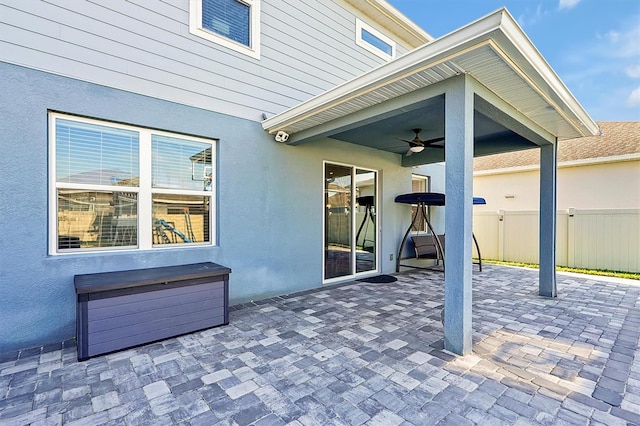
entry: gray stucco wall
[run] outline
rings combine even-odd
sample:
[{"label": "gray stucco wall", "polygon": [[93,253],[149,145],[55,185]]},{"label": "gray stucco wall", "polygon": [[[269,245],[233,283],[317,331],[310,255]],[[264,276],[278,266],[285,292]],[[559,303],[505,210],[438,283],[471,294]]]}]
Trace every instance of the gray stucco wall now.
[{"label": "gray stucco wall", "polygon": [[[411,168],[400,167],[400,156],[367,149],[331,140],[295,147],[278,144],[255,122],[0,62],[0,135],[3,154],[0,160],[0,352],[60,341],[75,336],[75,299],[73,275],[80,274],[210,261],[232,268],[230,291],[231,303],[301,290],[322,285],[323,160],[327,160],[380,170],[382,234],[380,263],[382,272],[393,272],[395,264],[388,256],[395,253],[409,216],[409,207],[392,202],[396,194],[410,191]],[[51,256],[47,254],[48,186],[47,110],[52,110],[169,131],[219,139],[218,175],[218,246],[149,251],[135,251]]]}]

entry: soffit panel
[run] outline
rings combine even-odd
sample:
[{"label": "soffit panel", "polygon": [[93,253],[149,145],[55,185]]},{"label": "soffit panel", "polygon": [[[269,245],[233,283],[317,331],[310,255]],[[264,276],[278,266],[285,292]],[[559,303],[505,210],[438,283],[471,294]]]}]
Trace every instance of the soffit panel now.
[{"label": "soffit panel", "polygon": [[354,95],[351,99],[313,114],[309,114],[304,118],[286,127],[285,130],[290,133],[295,133],[306,129],[312,127],[313,123],[324,123],[351,113],[355,111],[367,108],[429,86],[460,74],[460,67],[452,62],[447,62],[436,66],[422,70],[404,78],[381,85],[377,88],[360,95]]},{"label": "soffit panel", "polygon": [[308,116],[285,128],[288,133],[296,133],[312,126],[332,120],[361,109],[367,108],[443,81],[462,73],[468,73],[490,90],[551,133],[562,137],[575,136],[575,130],[557,110],[537,91],[517,72],[501,58],[488,43],[458,56],[453,60],[431,66],[391,82],[386,83],[361,95],[354,94],[352,99],[327,108],[322,111]]},{"label": "soffit panel", "polygon": [[[353,80],[343,84],[263,122],[263,128],[273,134],[281,130],[291,134],[308,130],[315,126],[331,127],[330,121],[340,119],[341,123],[350,115],[442,82],[462,73],[466,73],[504,103],[520,113],[541,130],[560,139],[594,134],[598,128],[520,30],[511,16],[503,9],[442,38],[425,45],[387,64],[381,66]],[[294,138],[295,143],[305,142],[304,138]],[[315,132],[305,132],[311,136]]]},{"label": "soffit panel", "polygon": [[546,99],[525,80],[520,73],[516,72],[509,63],[502,58],[491,45],[488,44],[471,52],[458,57],[455,62],[463,69],[506,102],[515,107],[550,133],[558,135],[575,135],[575,130],[550,102],[555,103],[555,99]]}]

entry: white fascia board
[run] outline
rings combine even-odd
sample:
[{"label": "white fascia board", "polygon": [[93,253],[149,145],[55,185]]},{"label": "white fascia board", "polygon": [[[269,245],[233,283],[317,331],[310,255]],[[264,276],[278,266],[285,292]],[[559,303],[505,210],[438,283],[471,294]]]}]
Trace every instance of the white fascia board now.
[{"label": "white fascia board", "polygon": [[[474,83],[478,80],[474,79],[473,90],[475,94],[497,109],[503,112],[512,119],[517,121],[528,130],[516,130],[516,128],[511,128],[517,133],[537,144],[556,143],[556,137],[532,120],[526,115],[512,105],[508,103],[487,88],[481,84]],[[505,127],[509,127],[508,124],[502,121],[501,117],[496,116],[489,111],[483,111],[481,104],[477,103],[475,105],[476,110]]]},{"label": "white fascia board", "polygon": [[572,125],[578,132],[584,136],[594,136],[600,134],[600,129],[584,109],[537,49],[525,33],[506,9],[501,9],[504,11],[503,20],[501,27],[502,31],[517,50],[527,61],[529,65],[533,67],[539,76],[561,100],[564,105],[576,119],[570,121]]},{"label": "white fascia board", "polygon": [[599,157],[568,161],[558,163],[558,168],[578,167],[583,166],[605,164],[627,162],[640,160],[640,153],[636,153],[632,154],[628,154],[618,155],[606,157]]},{"label": "white fascia board", "polygon": [[400,26],[402,30],[411,34],[423,44],[434,40],[434,37],[432,36],[385,0],[366,0],[368,4],[378,10]]},{"label": "white fascia board", "polygon": [[531,165],[510,167],[504,168],[487,170],[475,171],[473,172],[473,176],[476,177],[496,175],[527,172],[539,170],[539,165],[537,164],[535,165]]},{"label": "white fascia board", "polygon": [[[551,68],[505,8],[504,7],[434,41],[417,48],[401,57],[361,75],[262,122],[263,128],[273,134],[280,130],[285,130],[288,126],[314,114],[331,108],[341,103],[372,91],[383,86],[444,62],[453,60],[458,56],[488,43],[499,49],[500,55],[514,71],[518,73],[565,118],[578,133],[584,136],[599,134],[600,130]],[[560,100],[560,106],[546,95],[550,91]],[[572,115],[567,117],[567,111]]]},{"label": "white fascia board", "polygon": [[[346,3],[360,11],[366,16],[379,24],[383,24],[377,15],[383,15],[387,21],[392,22],[394,25],[384,25],[384,28],[400,38],[410,43],[412,47],[416,47],[434,40],[432,36],[385,0],[345,0]],[[413,40],[406,40],[409,38]]]}]

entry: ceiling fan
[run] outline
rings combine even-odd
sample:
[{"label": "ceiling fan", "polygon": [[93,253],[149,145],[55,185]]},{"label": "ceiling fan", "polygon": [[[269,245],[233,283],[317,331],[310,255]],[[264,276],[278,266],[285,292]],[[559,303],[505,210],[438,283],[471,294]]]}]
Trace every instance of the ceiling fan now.
[{"label": "ceiling fan", "polygon": [[433,138],[435,139],[424,140],[420,139],[419,134],[422,130],[420,128],[416,128],[412,130],[415,134],[415,138],[411,140],[399,138],[398,139],[409,144],[409,149],[405,155],[408,156],[422,151],[426,148],[438,148],[442,149],[445,147],[442,145],[436,145],[434,144],[445,140],[444,137]]}]

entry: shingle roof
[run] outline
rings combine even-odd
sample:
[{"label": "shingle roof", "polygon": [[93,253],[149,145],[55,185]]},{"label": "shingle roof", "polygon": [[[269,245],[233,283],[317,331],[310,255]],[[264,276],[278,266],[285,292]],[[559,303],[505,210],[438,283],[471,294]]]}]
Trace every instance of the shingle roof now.
[{"label": "shingle roof", "polygon": [[[602,136],[594,136],[563,140],[558,143],[558,163],[580,160],[608,157],[640,153],[640,122],[635,121],[631,122],[597,122],[602,132]],[[539,165],[539,149],[532,149],[522,151],[485,156],[474,159],[474,171],[492,170],[522,166]]]}]

